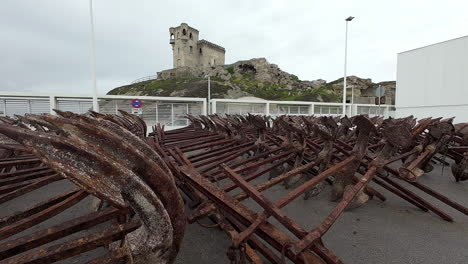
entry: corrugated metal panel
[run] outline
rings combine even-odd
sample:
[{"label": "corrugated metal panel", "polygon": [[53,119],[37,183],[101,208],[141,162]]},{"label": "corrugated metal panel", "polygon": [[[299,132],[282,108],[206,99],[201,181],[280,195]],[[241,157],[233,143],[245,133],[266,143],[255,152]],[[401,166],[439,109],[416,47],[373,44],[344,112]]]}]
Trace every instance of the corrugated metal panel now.
[{"label": "corrugated metal panel", "polygon": [[217,104],[216,102],[216,113],[221,114],[228,113],[229,115],[229,112],[227,110],[227,103],[218,102]]},{"label": "corrugated metal panel", "polygon": [[342,107],[338,106],[333,106],[319,105],[315,105],[314,110],[314,114],[319,115],[341,115],[342,113]]},{"label": "corrugated metal panel", "polygon": [[281,115],[288,114],[289,110],[287,106],[282,105],[278,105],[278,109],[277,114]]},{"label": "corrugated metal panel", "polygon": [[119,110],[123,110],[130,113],[132,112],[132,108],[131,103],[132,100],[116,100],[117,106],[117,107]]},{"label": "corrugated metal panel", "polygon": [[264,114],[265,112],[265,107],[267,107],[263,104],[253,104],[252,107],[252,112],[256,114]]},{"label": "corrugated metal panel", "polygon": [[[230,114],[240,114],[244,115],[249,113],[254,114],[261,114],[265,113],[265,105],[263,104],[249,103],[226,103],[226,105],[224,108],[224,113]],[[223,112],[216,110],[220,113],[223,113]]]},{"label": "corrugated metal panel", "polygon": [[172,105],[167,103],[168,104],[162,103],[164,104],[158,104],[157,107],[158,122],[162,125],[168,125],[172,123]]},{"label": "corrugated metal panel", "polygon": [[289,113],[293,115],[299,114],[299,107],[297,106],[289,106]]},{"label": "corrugated metal panel", "polygon": [[0,116],[5,116],[5,100],[1,99],[3,100],[0,100]]},{"label": "corrugated metal panel", "polygon": [[48,113],[50,107],[49,100],[45,99],[3,99],[0,108],[3,116],[6,109],[6,116],[23,115],[29,113],[37,114]]},{"label": "corrugated metal panel", "polygon": [[286,114],[295,115],[307,115],[308,113],[309,106],[293,105],[281,105],[271,104],[270,107],[270,113],[278,115],[288,115]]},{"label": "corrugated metal panel", "polygon": [[104,100],[100,99],[99,102],[99,109],[100,113],[107,114],[115,114],[119,113],[116,111],[116,105],[118,100]]},{"label": "corrugated metal panel", "polygon": [[196,116],[201,115],[202,113],[203,104],[199,103],[190,103],[189,106],[189,114]]},{"label": "corrugated metal panel", "polygon": [[185,118],[187,114],[188,110],[188,104],[184,104],[186,103],[182,104],[173,104],[173,126],[184,126],[188,125],[187,119]]},{"label": "corrugated metal panel", "polygon": [[146,122],[148,126],[153,126],[157,124],[157,115],[156,117],[157,108],[156,110],[157,105],[156,101],[149,101],[147,100],[143,102],[142,111],[142,113],[140,117]]},{"label": "corrugated metal panel", "polygon": [[271,105],[270,103],[270,114],[273,115],[280,115],[279,112],[279,105],[277,104],[272,103]]},{"label": "corrugated metal panel", "polygon": [[92,110],[92,100],[72,100],[58,99],[57,102],[57,108],[62,111],[68,111],[80,114],[83,114],[88,113],[89,110]]},{"label": "corrugated metal panel", "polygon": [[377,106],[357,106],[357,114],[367,114],[370,116],[380,115],[378,114],[383,115],[387,109],[386,106],[382,106],[379,110],[379,107]]},{"label": "corrugated metal panel", "polygon": [[29,100],[16,100],[12,99],[14,100],[7,100],[5,101],[6,107],[6,115],[9,116],[19,115],[23,115],[30,112],[29,108]]},{"label": "corrugated metal panel", "polygon": [[46,113],[50,113],[50,104],[49,100],[30,100],[31,112],[31,113],[38,114]]}]

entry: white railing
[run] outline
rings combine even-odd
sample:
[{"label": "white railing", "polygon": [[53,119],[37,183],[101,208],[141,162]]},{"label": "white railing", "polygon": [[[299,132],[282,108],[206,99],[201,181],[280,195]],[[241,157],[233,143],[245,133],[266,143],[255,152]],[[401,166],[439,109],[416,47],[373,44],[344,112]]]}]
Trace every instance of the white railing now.
[{"label": "white railing", "polygon": [[150,80],[154,80],[157,79],[157,75],[151,75],[149,76],[142,77],[140,78],[135,80],[130,84],[133,84],[141,82]]},{"label": "white railing", "polygon": [[[112,114],[119,114],[118,110],[122,110],[140,115],[149,127],[158,124],[165,125],[167,129],[172,129],[187,126],[189,121],[185,117],[187,114],[196,115],[206,114],[206,98],[200,98],[164,97],[142,96],[129,96],[107,95],[105,96],[98,96],[99,109],[101,113]],[[85,113],[92,109],[92,96],[54,95],[37,95],[13,93],[6,94],[2,93],[0,96],[0,116],[6,116],[23,115],[28,113],[37,114],[47,113],[56,114],[52,109],[56,109],[78,113]],[[132,107],[131,103],[134,98],[140,99],[143,103],[141,110],[137,111]]]},{"label": "white railing", "polygon": [[[98,96],[98,100],[100,112],[110,114],[119,114],[118,110],[122,110],[140,115],[149,126],[160,124],[169,129],[187,126],[190,122],[184,117],[188,114],[197,115],[207,114],[207,102],[205,98],[169,97],[135,96],[106,95]],[[212,113],[223,114],[263,114],[273,116],[286,115],[332,115],[337,116],[342,114],[342,104],[338,103],[309,102],[301,101],[278,101],[256,100],[224,99],[211,99],[211,105]],[[53,109],[78,113],[85,113],[92,109],[92,96],[56,95],[25,94],[15,93],[2,93],[0,97],[0,116],[6,116],[23,115],[29,113],[37,114],[46,113],[54,114]],[[380,106],[367,104],[346,104],[347,115],[367,114],[371,116],[381,115],[385,117],[394,116],[394,105],[384,105]],[[137,111],[132,107],[131,101],[136,98],[142,100],[143,106]]]},{"label": "white railing", "polygon": [[[330,115],[335,116],[342,115],[342,103],[336,103],[313,102],[299,101],[279,101],[257,100],[222,99],[221,99],[211,99],[211,107],[212,113],[225,114],[245,114],[249,113],[254,114],[263,114],[272,116],[285,115]],[[394,105],[381,105],[381,106],[369,104],[346,104],[346,111],[347,115],[352,116],[360,114],[367,114],[370,116],[375,116],[394,117]]]}]

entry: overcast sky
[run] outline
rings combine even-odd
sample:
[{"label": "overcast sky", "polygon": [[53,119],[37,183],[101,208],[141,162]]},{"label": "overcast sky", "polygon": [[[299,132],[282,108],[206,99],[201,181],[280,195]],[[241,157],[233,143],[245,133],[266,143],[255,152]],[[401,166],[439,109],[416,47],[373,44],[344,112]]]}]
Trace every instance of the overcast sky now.
[{"label": "overcast sky", "polygon": [[[241,0],[193,1],[169,0],[165,1],[143,0],[94,0],[97,65],[97,83],[100,94],[144,76],[172,67],[172,59],[168,28],[184,22],[200,30],[200,39],[206,39],[226,48],[226,63],[253,58],[264,57],[284,70],[306,80],[323,79],[330,81],[342,77],[344,52],[345,18],[351,15],[356,17],[349,25],[348,73],[377,81],[396,80],[396,53],[468,34],[468,1],[417,1],[403,0],[381,1],[372,0],[352,1]],[[70,94],[90,94],[91,90],[89,0],[0,0],[0,91]]]}]

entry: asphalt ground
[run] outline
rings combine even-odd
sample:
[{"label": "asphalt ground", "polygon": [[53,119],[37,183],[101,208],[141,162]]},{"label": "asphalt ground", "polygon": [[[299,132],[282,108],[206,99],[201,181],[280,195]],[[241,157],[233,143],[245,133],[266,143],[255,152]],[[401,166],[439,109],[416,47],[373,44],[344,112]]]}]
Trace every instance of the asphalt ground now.
[{"label": "asphalt ground", "polygon": [[[405,186],[450,215],[454,218],[455,222],[448,222],[431,212],[425,212],[375,184],[370,184],[386,196],[387,200],[383,202],[376,198],[370,200],[364,205],[358,208],[344,212],[323,238],[326,247],[334,252],[344,263],[367,264],[371,263],[440,264],[444,263],[463,264],[468,264],[468,216],[463,214],[404,182],[396,180]],[[195,223],[189,226],[180,252],[177,259],[176,263],[229,263],[226,253],[230,243],[228,236],[222,231],[212,228],[205,228]],[[284,208],[285,212],[309,231],[321,223],[337,204],[329,201],[330,193],[330,186],[317,196],[307,200],[300,197],[292,203]],[[434,170],[420,178],[420,182],[432,188],[468,208],[468,182],[456,183],[451,174],[450,167],[445,167],[443,175],[441,165],[435,165]],[[263,193],[273,202],[286,193],[282,186],[278,185]],[[261,212],[261,208],[250,200],[245,204]],[[269,221],[278,226],[282,225],[270,217]]]},{"label": "asphalt ground", "polygon": [[[454,209],[410,186],[402,183],[408,188],[417,193],[453,217],[455,222],[446,222],[432,212],[424,212],[398,197],[374,184],[371,185],[386,196],[387,200],[383,202],[375,198],[359,208],[344,212],[323,238],[326,247],[333,251],[344,263],[419,263],[430,264],[451,263],[464,264],[468,263],[468,217]],[[226,253],[230,243],[228,236],[217,228],[205,228],[195,223],[188,226],[180,252],[175,263],[229,263]],[[329,201],[330,187],[328,186],[321,194],[308,200],[304,200],[300,197],[284,208],[285,212],[309,231],[318,225],[329,213],[337,203]],[[450,168],[446,167],[442,176],[440,165],[436,165],[433,171],[423,176],[419,181],[468,208],[468,182],[456,183],[451,175]],[[25,209],[36,203],[76,186],[66,180],[62,180],[48,185],[35,191],[0,205],[0,218]],[[54,217],[36,226],[9,238],[8,240],[28,234],[67,220],[83,215],[91,211],[92,197],[88,197],[79,203]],[[100,248],[77,257],[70,258],[61,263],[83,263],[96,256],[104,254],[106,249]],[[278,185],[263,193],[273,202],[287,192],[282,186]],[[261,212],[260,207],[248,199],[246,205]],[[94,230],[89,230],[74,234],[74,237],[82,236]],[[42,247],[47,247],[65,241],[59,240]],[[271,217],[269,221],[278,226],[282,226]]]}]

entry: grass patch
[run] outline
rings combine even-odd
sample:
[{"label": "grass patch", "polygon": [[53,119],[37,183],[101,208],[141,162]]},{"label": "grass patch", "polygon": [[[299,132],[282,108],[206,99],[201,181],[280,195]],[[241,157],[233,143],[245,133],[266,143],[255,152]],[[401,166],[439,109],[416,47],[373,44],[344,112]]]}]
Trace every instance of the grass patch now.
[{"label": "grass patch", "polygon": [[232,66],[227,67],[226,69],[230,74],[234,74],[234,67]]}]

